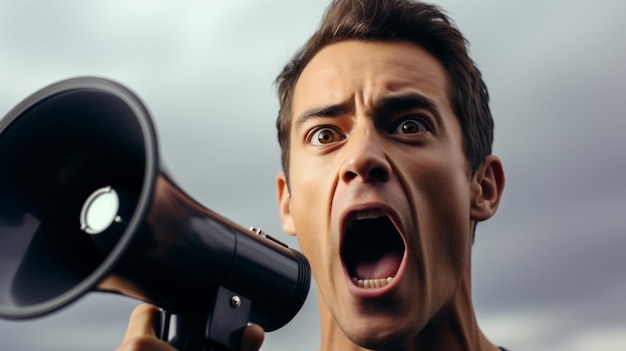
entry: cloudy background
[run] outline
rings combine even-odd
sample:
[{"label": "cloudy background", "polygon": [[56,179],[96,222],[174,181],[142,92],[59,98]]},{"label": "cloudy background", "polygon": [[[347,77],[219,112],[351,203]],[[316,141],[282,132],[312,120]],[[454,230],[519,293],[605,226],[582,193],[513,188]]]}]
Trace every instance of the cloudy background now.
[{"label": "cloudy background", "polygon": [[[474,295],[480,325],[493,341],[514,351],[525,350],[543,351],[626,350],[626,196],[626,118],[624,110],[626,73],[626,3],[616,0],[576,1],[545,1],[449,0],[441,2],[471,42],[471,54],[480,66],[491,93],[496,126],[495,152],[504,160],[508,183],[498,216],[480,226],[474,250]],[[74,76],[93,75],[114,79],[133,89],[150,109],[157,127],[163,159],[181,186],[202,204],[245,226],[258,225],[296,248],[296,242],[282,233],[275,205],[274,176],[279,170],[279,154],[273,125],[277,107],[272,82],[284,63],[316,28],[327,1],[248,0],[224,1],[63,1],[1,0],[0,5],[0,117],[33,92],[53,82]],[[33,321],[0,321],[0,349],[9,351],[32,350],[113,350],[121,341],[129,313],[138,302],[123,297],[93,292],[60,312]],[[312,294],[297,318],[285,328],[267,335],[263,350],[315,350],[319,346],[316,295]]]}]

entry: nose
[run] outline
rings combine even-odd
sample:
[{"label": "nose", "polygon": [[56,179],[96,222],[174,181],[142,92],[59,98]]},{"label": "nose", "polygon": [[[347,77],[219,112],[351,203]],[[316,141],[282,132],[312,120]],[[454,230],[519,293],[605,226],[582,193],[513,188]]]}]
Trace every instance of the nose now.
[{"label": "nose", "polygon": [[391,167],[381,141],[376,133],[362,132],[351,136],[344,147],[345,152],[343,162],[340,169],[340,175],[343,182],[348,183],[359,179],[363,182],[370,183],[385,182],[389,179],[391,172]]}]

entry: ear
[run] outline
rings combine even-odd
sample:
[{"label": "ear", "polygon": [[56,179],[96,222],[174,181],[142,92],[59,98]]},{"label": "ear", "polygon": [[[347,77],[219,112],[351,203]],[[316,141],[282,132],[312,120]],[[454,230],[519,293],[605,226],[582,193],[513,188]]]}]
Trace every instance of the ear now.
[{"label": "ear", "polygon": [[472,219],[478,222],[486,220],[493,216],[497,210],[501,199],[505,183],[505,177],[501,161],[497,156],[489,155],[476,171],[472,177],[471,204],[470,215]]},{"label": "ear", "polygon": [[279,210],[284,232],[290,235],[295,236],[296,234],[295,227],[291,210],[291,198],[286,178],[284,172],[280,172],[276,177],[277,193],[277,197]]}]

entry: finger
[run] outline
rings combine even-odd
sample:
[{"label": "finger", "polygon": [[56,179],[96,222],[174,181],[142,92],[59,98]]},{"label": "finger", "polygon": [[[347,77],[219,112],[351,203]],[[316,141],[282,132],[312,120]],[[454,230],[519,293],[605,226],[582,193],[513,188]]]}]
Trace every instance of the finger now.
[{"label": "finger", "polygon": [[131,314],[127,330],[121,345],[116,351],[176,351],[173,347],[166,342],[157,338],[154,328],[155,319],[159,317],[160,310],[152,305],[142,304],[135,308]]},{"label": "finger", "polygon": [[158,308],[154,306],[146,304],[141,304],[134,309],[130,317],[124,340],[140,337],[156,337],[154,329],[154,322],[160,312]]},{"label": "finger", "polygon": [[249,324],[244,330],[242,337],[241,346],[241,351],[257,351],[260,349],[261,345],[264,340],[264,332],[263,328],[258,325],[254,324]]}]

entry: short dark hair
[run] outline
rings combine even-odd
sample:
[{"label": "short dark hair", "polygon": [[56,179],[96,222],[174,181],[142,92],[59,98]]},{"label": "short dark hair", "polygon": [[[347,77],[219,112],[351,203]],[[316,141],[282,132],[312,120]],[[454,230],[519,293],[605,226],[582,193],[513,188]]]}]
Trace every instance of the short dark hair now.
[{"label": "short dark hair", "polygon": [[292,103],[295,86],[304,68],[321,49],[333,43],[348,40],[379,41],[408,41],[416,44],[425,49],[442,63],[446,70],[448,77],[449,97],[462,128],[464,151],[469,163],[472,174],[491,152],[493,140],[493,121],[489,107],[489,94],[480,72],[468,53],[468,42],[449,17],[438,6],[409,0],[334,0],[327,9],[319,28],[300,50],[295,54],[276,79],[280,106],[278,117],[276,122],[284,172],[288,176]]}]

